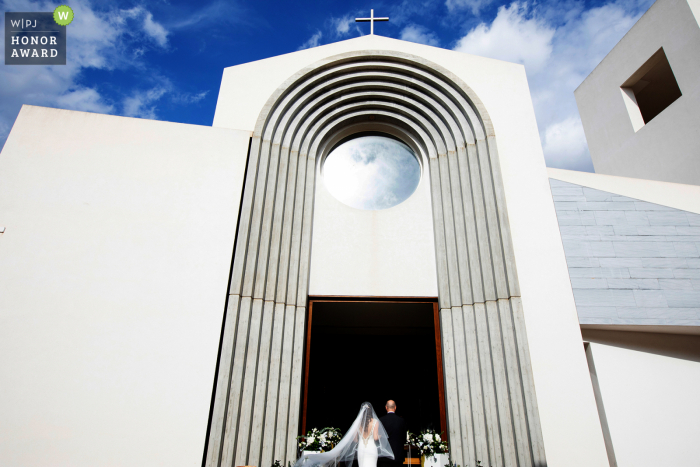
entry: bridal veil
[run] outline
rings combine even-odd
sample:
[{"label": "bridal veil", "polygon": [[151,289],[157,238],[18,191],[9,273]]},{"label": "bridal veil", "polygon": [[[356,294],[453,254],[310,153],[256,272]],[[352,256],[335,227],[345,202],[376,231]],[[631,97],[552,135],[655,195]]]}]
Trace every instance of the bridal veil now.
[{"label": "bridal veil", "polygon": [[[302,455],[296,462],[294,467],[333,467],[346,464],[342,467],[350,466],[357,453],[358,445],[364,437],[370,436],[370,441],[376,447],[378,457],[388,457],[394,460],[394,455],[389,444],[387,433],[377,416],[370,402],[363,402],[357,417],[350,428],[338,444],[330,451],[317,454]],[[374,435],[375,430],[377,434],[376,439]]]}]

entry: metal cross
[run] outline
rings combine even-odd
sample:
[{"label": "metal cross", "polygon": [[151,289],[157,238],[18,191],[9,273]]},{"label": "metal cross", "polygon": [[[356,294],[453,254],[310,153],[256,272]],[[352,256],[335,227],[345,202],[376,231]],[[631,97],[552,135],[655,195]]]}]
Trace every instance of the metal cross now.
[{"label": "metal cross", "polygon": [[374,22],[377,21],[389,21],[389,17],[374,17],[374,11],[375,10],[371,9],[371,14],[370,18],[356,18],[355,21],[358,22],[370,22],[371,26],[371,33],[369,34],[373,35],[374,33]]}]

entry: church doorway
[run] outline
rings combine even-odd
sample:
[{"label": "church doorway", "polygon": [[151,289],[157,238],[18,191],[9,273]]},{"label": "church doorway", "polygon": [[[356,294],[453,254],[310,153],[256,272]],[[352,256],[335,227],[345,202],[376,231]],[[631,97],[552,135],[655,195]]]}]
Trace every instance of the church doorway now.
[{"label": "church doorway", "polygon": [[303,434],[313,428],[335,427],[345,432],[356,416],[362,402],[370,401],[380,417],[385,414],[384,405],[388,398],[397,402],[397,413],[405,419],[410,432],[417,433],[426,428],[446,432],[446,426],[439,321],[437,301],[430,299],[326,298],[316,297],[309,300],[306,343],[306,354],[301,429]]}]

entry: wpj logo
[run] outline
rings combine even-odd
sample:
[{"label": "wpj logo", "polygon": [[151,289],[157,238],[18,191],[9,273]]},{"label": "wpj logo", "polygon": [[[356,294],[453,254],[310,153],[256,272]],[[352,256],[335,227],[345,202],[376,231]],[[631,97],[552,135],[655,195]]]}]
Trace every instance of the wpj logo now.
[{"label": "wpj logo", "polygon": [[43,12],[39,13],[25,12],[5,12],[5,65],[66,65],[67,26],[73,19],[73,12],[68,6],[58,6],[54,12]]}]

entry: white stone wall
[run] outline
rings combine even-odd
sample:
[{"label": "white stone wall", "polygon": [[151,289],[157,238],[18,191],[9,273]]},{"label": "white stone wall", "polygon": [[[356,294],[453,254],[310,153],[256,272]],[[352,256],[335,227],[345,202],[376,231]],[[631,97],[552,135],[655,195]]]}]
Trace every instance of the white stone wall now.
[{"label": "white stone wall", "polygon": [[317,175],[309,287],[309,295],[394,296],[422,296],[433,297],[438,296],[435,252],[428,166],[426,161],[423,165],[423,175],[415,192],[404,202],[389,209],[374,211],[356,209],[348,206],[335,199],[326,188],[321,173]]},{"label": "white stone wall", "polygon": [[591,343],[591,350],[615,456],[618,466],[651,467],[661,466],[696,467],[700,458],[700,445],[697,441],[700,437],[700,400],[697,396],[697,389],[700,385],[700,362],[695,354],[695,358],[675,358],[646,350],[634,350],[614,345]]},{"label": "white stone wall", "polygon": [[[575,91],[575,95],[596,173],[680,183],[700,185],[700,134],[696,131],[700,112],[700,29],[697,16],[700,12],[700,0],[657,0],[651,7]],[[662,46],[683,95],[635,133],[620,87]]]},{"label": "white stone wall", "polygon": [[6,229],[0,236],[0,419],[0,466],[198,466],[202,459],[248,143],[249,132],[24,106],[0,155],[0,226]]}]

